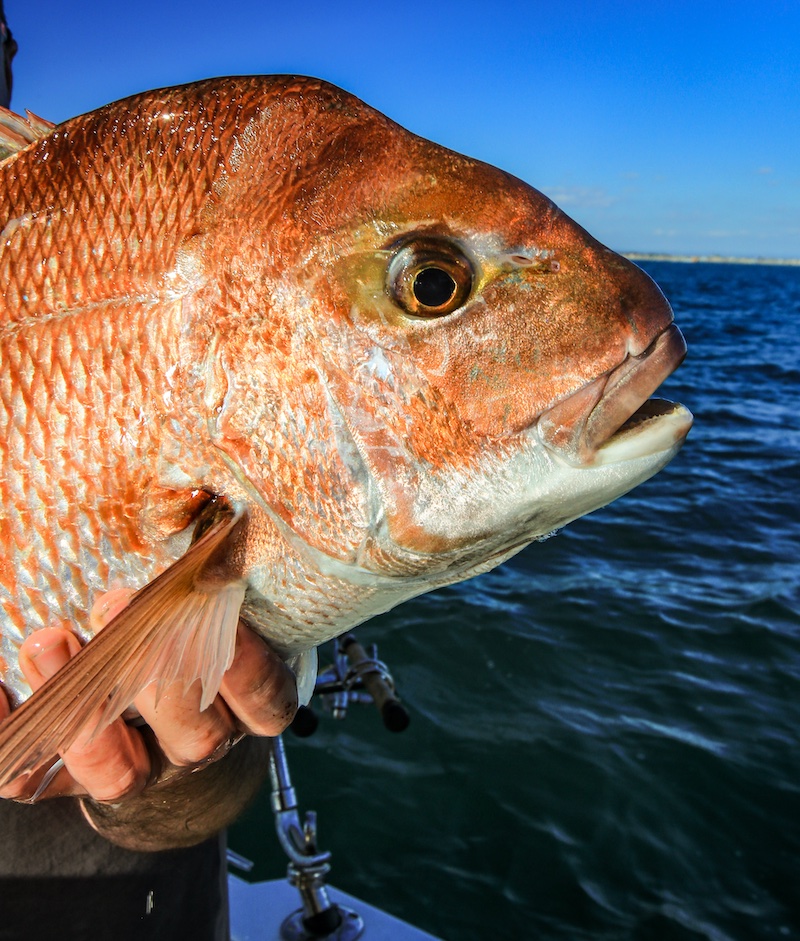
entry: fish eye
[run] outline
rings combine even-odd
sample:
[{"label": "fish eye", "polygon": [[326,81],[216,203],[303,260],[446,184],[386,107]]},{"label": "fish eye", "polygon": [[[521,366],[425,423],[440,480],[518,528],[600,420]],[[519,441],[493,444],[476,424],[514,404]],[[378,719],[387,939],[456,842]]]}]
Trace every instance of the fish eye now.
[{"label": "fish eye", "polygon": [[463,306],[471,293],[474,279],[472,265],[458,246],[448,239],[437,237],[417,237],[403,243],[392,259],[388,268],[387,289],[394,301],[409,314],[423,318],[434,318],[448,315]]},{"label": "fish eye", "polygon": [[414,296],[420,305],[432,308],[442,307],[450,302],[456,293],[458,287],[452,276],[442,268],[432,266],[421,269],[415,277],[412,289]]}]

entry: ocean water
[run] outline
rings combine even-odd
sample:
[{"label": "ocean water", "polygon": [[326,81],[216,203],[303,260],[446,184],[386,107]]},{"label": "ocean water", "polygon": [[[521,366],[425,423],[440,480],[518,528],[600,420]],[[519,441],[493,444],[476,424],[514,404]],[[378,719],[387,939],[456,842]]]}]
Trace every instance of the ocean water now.
[{"label": "ocean water", "polygon": [[[662,391],[690,407],[697,421],[684,449],[667,469],[632,493],[477,580],[418,599],[359,629],[361,642],[377,641],[413,719],[406,733],[389,735],[370,707],[354,708],[341,724],[326,715],[312,739],[285,738],[301,807],[318,811],[321,846],[333,852],[332,882],[450,941],[491,941],[496,938],[611,941],[713,941],[800,938],[800,425],[800,267],[652,263],[645,266],[670,298],[689,345],[689,358]],[[277,849],[265,800],[231,834],[232,847],[257,860],[256,878],[282,877],[286,863]]]}]

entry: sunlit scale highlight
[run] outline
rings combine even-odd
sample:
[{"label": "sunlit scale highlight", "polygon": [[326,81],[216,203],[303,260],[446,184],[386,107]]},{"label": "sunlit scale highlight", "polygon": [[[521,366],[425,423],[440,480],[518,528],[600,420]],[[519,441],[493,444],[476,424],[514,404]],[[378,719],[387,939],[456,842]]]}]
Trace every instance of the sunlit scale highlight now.
[{"label": "sunlit scale highlight", "polygon": [[[17,703],[29,695],[15,660],[27,632],[64,619],[84,624],[93,598],[117,584],[146,587],[98,640],[79,654],[80,662],[0,732],[0,780],[52,756],[98,707],[117,715],[149,681],[203,680],[206,701],[216,692],[240,614],[286,658],[300,653],[409,597],[489,569],[529,543],[617,497],[658,471],[679,448],[692,420],[681,406],[655,405],[616,434],[682,359],[685,347],[661,292],[639,269],[597,243],[541,194],[508,175],[413,136],[350,95],[316,80],[288,76],[215,80],[136,96],[50,130],[37,126],[31,144],[0,164],[5,198],[0,241],[0,276],[6,286],[0,350],[2,532],[3,683]],[[203,514],[203,535],[193,540],[194,523]],[[77,676],[95,678],[77,693]]]}]

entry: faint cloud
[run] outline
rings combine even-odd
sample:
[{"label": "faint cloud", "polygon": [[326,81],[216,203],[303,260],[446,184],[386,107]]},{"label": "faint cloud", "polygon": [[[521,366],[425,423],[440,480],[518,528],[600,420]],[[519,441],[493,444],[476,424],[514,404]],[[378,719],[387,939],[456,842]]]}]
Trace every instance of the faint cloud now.
[{"label": "faint cloud", "polygon": [[757,169],[757,174],[762,175],[768,175],[773,173],[774,169],[769,166],[762,166]]},{"label": "faint cloud", "polygon": [[706,237],[713,238],[727,239],[734,237],[751,237],[751,231],[744,229],[735,230],[719,229],[711,229],[702,234]]},{"label": "faint cloud", "polygon": [[602,188],[578,187],[563,187],[544,190],[547,194],[557,205],[579,207],[607,207],[612,205],[618,200]]},{"label": "faint cloud", "polygon": [[625,180],[637,180],[641,178],[641,174],[636,171],[628,171],[620,174],[621,178]]}]

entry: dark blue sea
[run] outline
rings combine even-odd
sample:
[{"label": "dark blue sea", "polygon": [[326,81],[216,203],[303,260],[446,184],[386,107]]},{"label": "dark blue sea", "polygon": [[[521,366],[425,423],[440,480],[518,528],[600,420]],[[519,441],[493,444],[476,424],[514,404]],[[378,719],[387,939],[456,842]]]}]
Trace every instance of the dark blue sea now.
[{"label": "dark blue sea", "polygon": [[[315,737],[286,740],[301,807],[318,811],[321,846],[333,851],[332,883],[450,941],[491,941],[502,938],[582,941],[749,941],[800,938],[800,310],[800,268],[666,263],[645,265],[670,299],[689,346],[689,357],[662,392],[690,407],[697,421],[682,452],[665,471],[618,502],[575,523],[485,577],[418,599],[358,630],[362,642],[377,640],[411,714],[411,727],[399,736],[385,732],[372,708],[354,709],[342,724],[324,716]],[[280,878],[285,871],[264,801],[230,837],[234,848],[258,861],[256,878]]]}]

